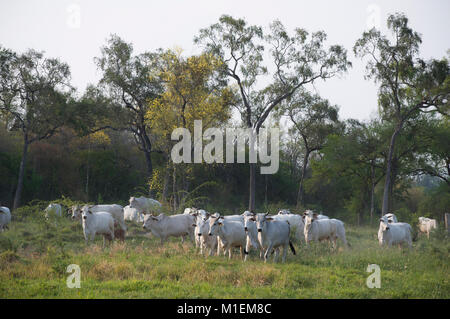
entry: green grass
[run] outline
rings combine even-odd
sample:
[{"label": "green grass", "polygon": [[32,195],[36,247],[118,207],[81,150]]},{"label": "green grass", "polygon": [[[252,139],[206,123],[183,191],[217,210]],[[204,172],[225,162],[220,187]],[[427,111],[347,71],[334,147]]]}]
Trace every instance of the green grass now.
[{"label": "green grass", "polygon": [[[419,237],[412,250],[396,248],[382,249],[378,247],[376,227],[347,226],[347,236],[352,248],[333,251],[325,244],[314,244],[307,248],[295,243],[297,255],[289,253],[286,264],[269,262],[265,264],[257,258],[255,250],[251,253],[250,260],[244,263],[239,259],[237,249],[231,262],[223,256],[203,257],[197,254],[191,242],[181,243],[179,239],[172,239],[161,248],[158,239],[146,236],[139,225],[128,223],[129,233],[125,243],[115,242],[113,246],[102,249],[102,236],[97,236],[95,244],[85,247],[81,225],[77,222],[64,218],[58,220],[56,227],[54,221],[47,222],[32,213],[22,213],[11,222],[9,231],[0,234],[0,298],[446,298],[450,298],[449,265],[450,244],[444,232],[438,232],[429,240]],[[66,288],[66,267],[70,264],[78,264],[81,269],[81,289]],[[368,264],[378,264],[381,269],[381,289],[369,289],[366,285]]]}]

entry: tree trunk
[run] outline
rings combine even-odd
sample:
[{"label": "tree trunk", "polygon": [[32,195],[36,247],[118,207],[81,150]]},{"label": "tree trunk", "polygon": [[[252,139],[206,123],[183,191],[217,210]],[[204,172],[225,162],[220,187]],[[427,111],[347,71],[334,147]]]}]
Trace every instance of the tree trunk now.
[{"label": "tree trunk", "polygon": [[168,163],[165,170],[164,183],[163,188],[162,199],[163,201],[167,201],[169,194],[170,173],[170,166],[169,161]]},{"label": "tree trunk", "polygon": [[91,140],[89,135],[88,140],[88,150],[87,161],[86,178],[85,192],[86,194],[86,201],[89,201],[89,182],[90,164],[90,160],[91,144]]},{"label": "tree trunk", "polygon": [[255,208],[255,191],[256,167],[256,163],[249,163],[250,169],[249,188],[249,211],[253,212]]},{"label": "tree trunk", "polygon": [[370,222],[371,224],[373,220],[374,208],[374,198],[375,180],[375,168],[374,163],[372,163],[371,172],[371,192],[370,197],[371,195],[370,208]]},{"label": "tree trunk", "polygon": [[173,174],[172,179],[173,185],[172,183],[173,199],[173,209],[174,213],[176,212],[178,204],[177,197],[177,183],[176,170],[176,166],[174,163],[173,168]]},{"label": "tree trunk", "polygon": [[388,155],[386,173],[384,189],[383,198],[382,211],[382,215],[386,214],[388,213],[390,208],[389,204],[390,198],[391,182],[392,160],[395,148],[395,144],[396,138],[400,131],[401,127],[401,125],[399,125],[395,130],[391,138]]},{"label": "tree trunk", "polygon": [[307,150],[304,156],[301,174],[300,177],[298,194],[297,195],[297,208],[300,207],[301,204],[303,204],[303,186],[304,178],[306,174],[306,171],[309,159],[310,152]]},{"label": "tree trunk", "polygon": [[19,170],[18,182],[14,200],[13,209],[13,211],[17,209],[19,207],[20,203],[21,196],[23,188],[23,183],[26,165],[28,148],[29,144],[28,139],[28,137],[25,133],[24,137],[24,141],[22,157]]},{"label": "tree trunk", "polygon": [[268,204],[268,176],[266,173],[265,178],[265,205],[267,208]]}]

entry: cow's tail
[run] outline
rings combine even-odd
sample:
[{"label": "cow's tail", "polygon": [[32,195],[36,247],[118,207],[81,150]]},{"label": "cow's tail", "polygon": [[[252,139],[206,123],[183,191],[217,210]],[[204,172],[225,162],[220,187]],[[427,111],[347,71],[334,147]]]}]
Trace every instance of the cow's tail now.
[{"label": "cow's tail", "polygon": [[294,247],[291,241],[289,241],[289,245],[291,250],[294,256],[295,254],[296,256],[296,252]]}]

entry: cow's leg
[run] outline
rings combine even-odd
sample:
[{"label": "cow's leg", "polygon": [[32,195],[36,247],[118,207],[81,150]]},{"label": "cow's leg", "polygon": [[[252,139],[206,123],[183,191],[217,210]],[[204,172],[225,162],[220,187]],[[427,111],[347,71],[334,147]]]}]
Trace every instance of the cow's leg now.
[{"label": "cow's leg", "polygon": [[241,259],[244,259],[244,247],[242,246],[240,246]]},{"label": "cow's leg", "polygon": [[267,261],[268,256],[269,258],[269,253],[271,252],[273,248],[273,244],[272,243],[270,244],[269,245],[264,255],[264,260],[265,264]]},{"label": "cow's leg", "polygon": [[279,253],[279,248],[277,248],[276,247],[274,256],[273,260],[275,264],[276,263],[278,259]]},{"label": "cow's leg", "polygon": [[288,243],[284,245],[283,248],[283,253],[282,262],[285,263],[286,261],[287,252],[288,248]]}]

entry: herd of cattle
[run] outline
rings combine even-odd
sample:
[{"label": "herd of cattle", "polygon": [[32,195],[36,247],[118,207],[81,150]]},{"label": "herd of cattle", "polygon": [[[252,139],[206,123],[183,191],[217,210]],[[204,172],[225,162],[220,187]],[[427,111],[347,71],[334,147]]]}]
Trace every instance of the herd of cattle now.
[{"label": "herd of cattle", "polygon": [[[222,254],[232,257],[232,251],[234,247],[240,247],[241,257],[245,262],[252,247],[259,251],[260,257],[267,261],[269,255],[275,253],[274,262],[278,259],[280,248],[284,248],[282,261],[285,262],[288,246],[295,256],[295,249],[290,239],[307,244],[312,241],[320,241],[329,240],[335,249],[338,239],[347,247],[345,228],[343,222],[308,210],[301,215],[292,213],[288,210],[280,210],[277,215],[259,214],[247,211],[240,215],[231,215],[223,216],[218,213],[212,214],[202,209],[192,208],[186,208],[183,214],[167,215],[161,212],[161,204],[154,199],[143,197],[131,197],[127,206],[123,207],[117,204],[105,205],[74,205],[67,210],[72,219],[81,220],[85,240],[87,244],[94,239],[96,234],[103,234],[103,246],[106,239],[111,241],[116,238],[124,241],[127,230],[126,220],[143,224],[143,228],[147,230],[160,239],[162,244],[170,237],[181,237],[183,243],[187,236],[194,242],[201,254],[218,255]],[[399,222],[394,214],[390,213],[381,217],[378,234],[378,238],[380,246],[405,245],[412,247],[412,229],[410,224]],[[430,231],[437,227],[436,220],[420,216],[418,228],[421,233],[426,233],[429,239]],[[56,216],[63,217],[63,209],[60,204],[52,203],[43,211],[46,219]],[[11,219],[11,214],[9,208],[0,206],[0,231],[7,229]]]}]

